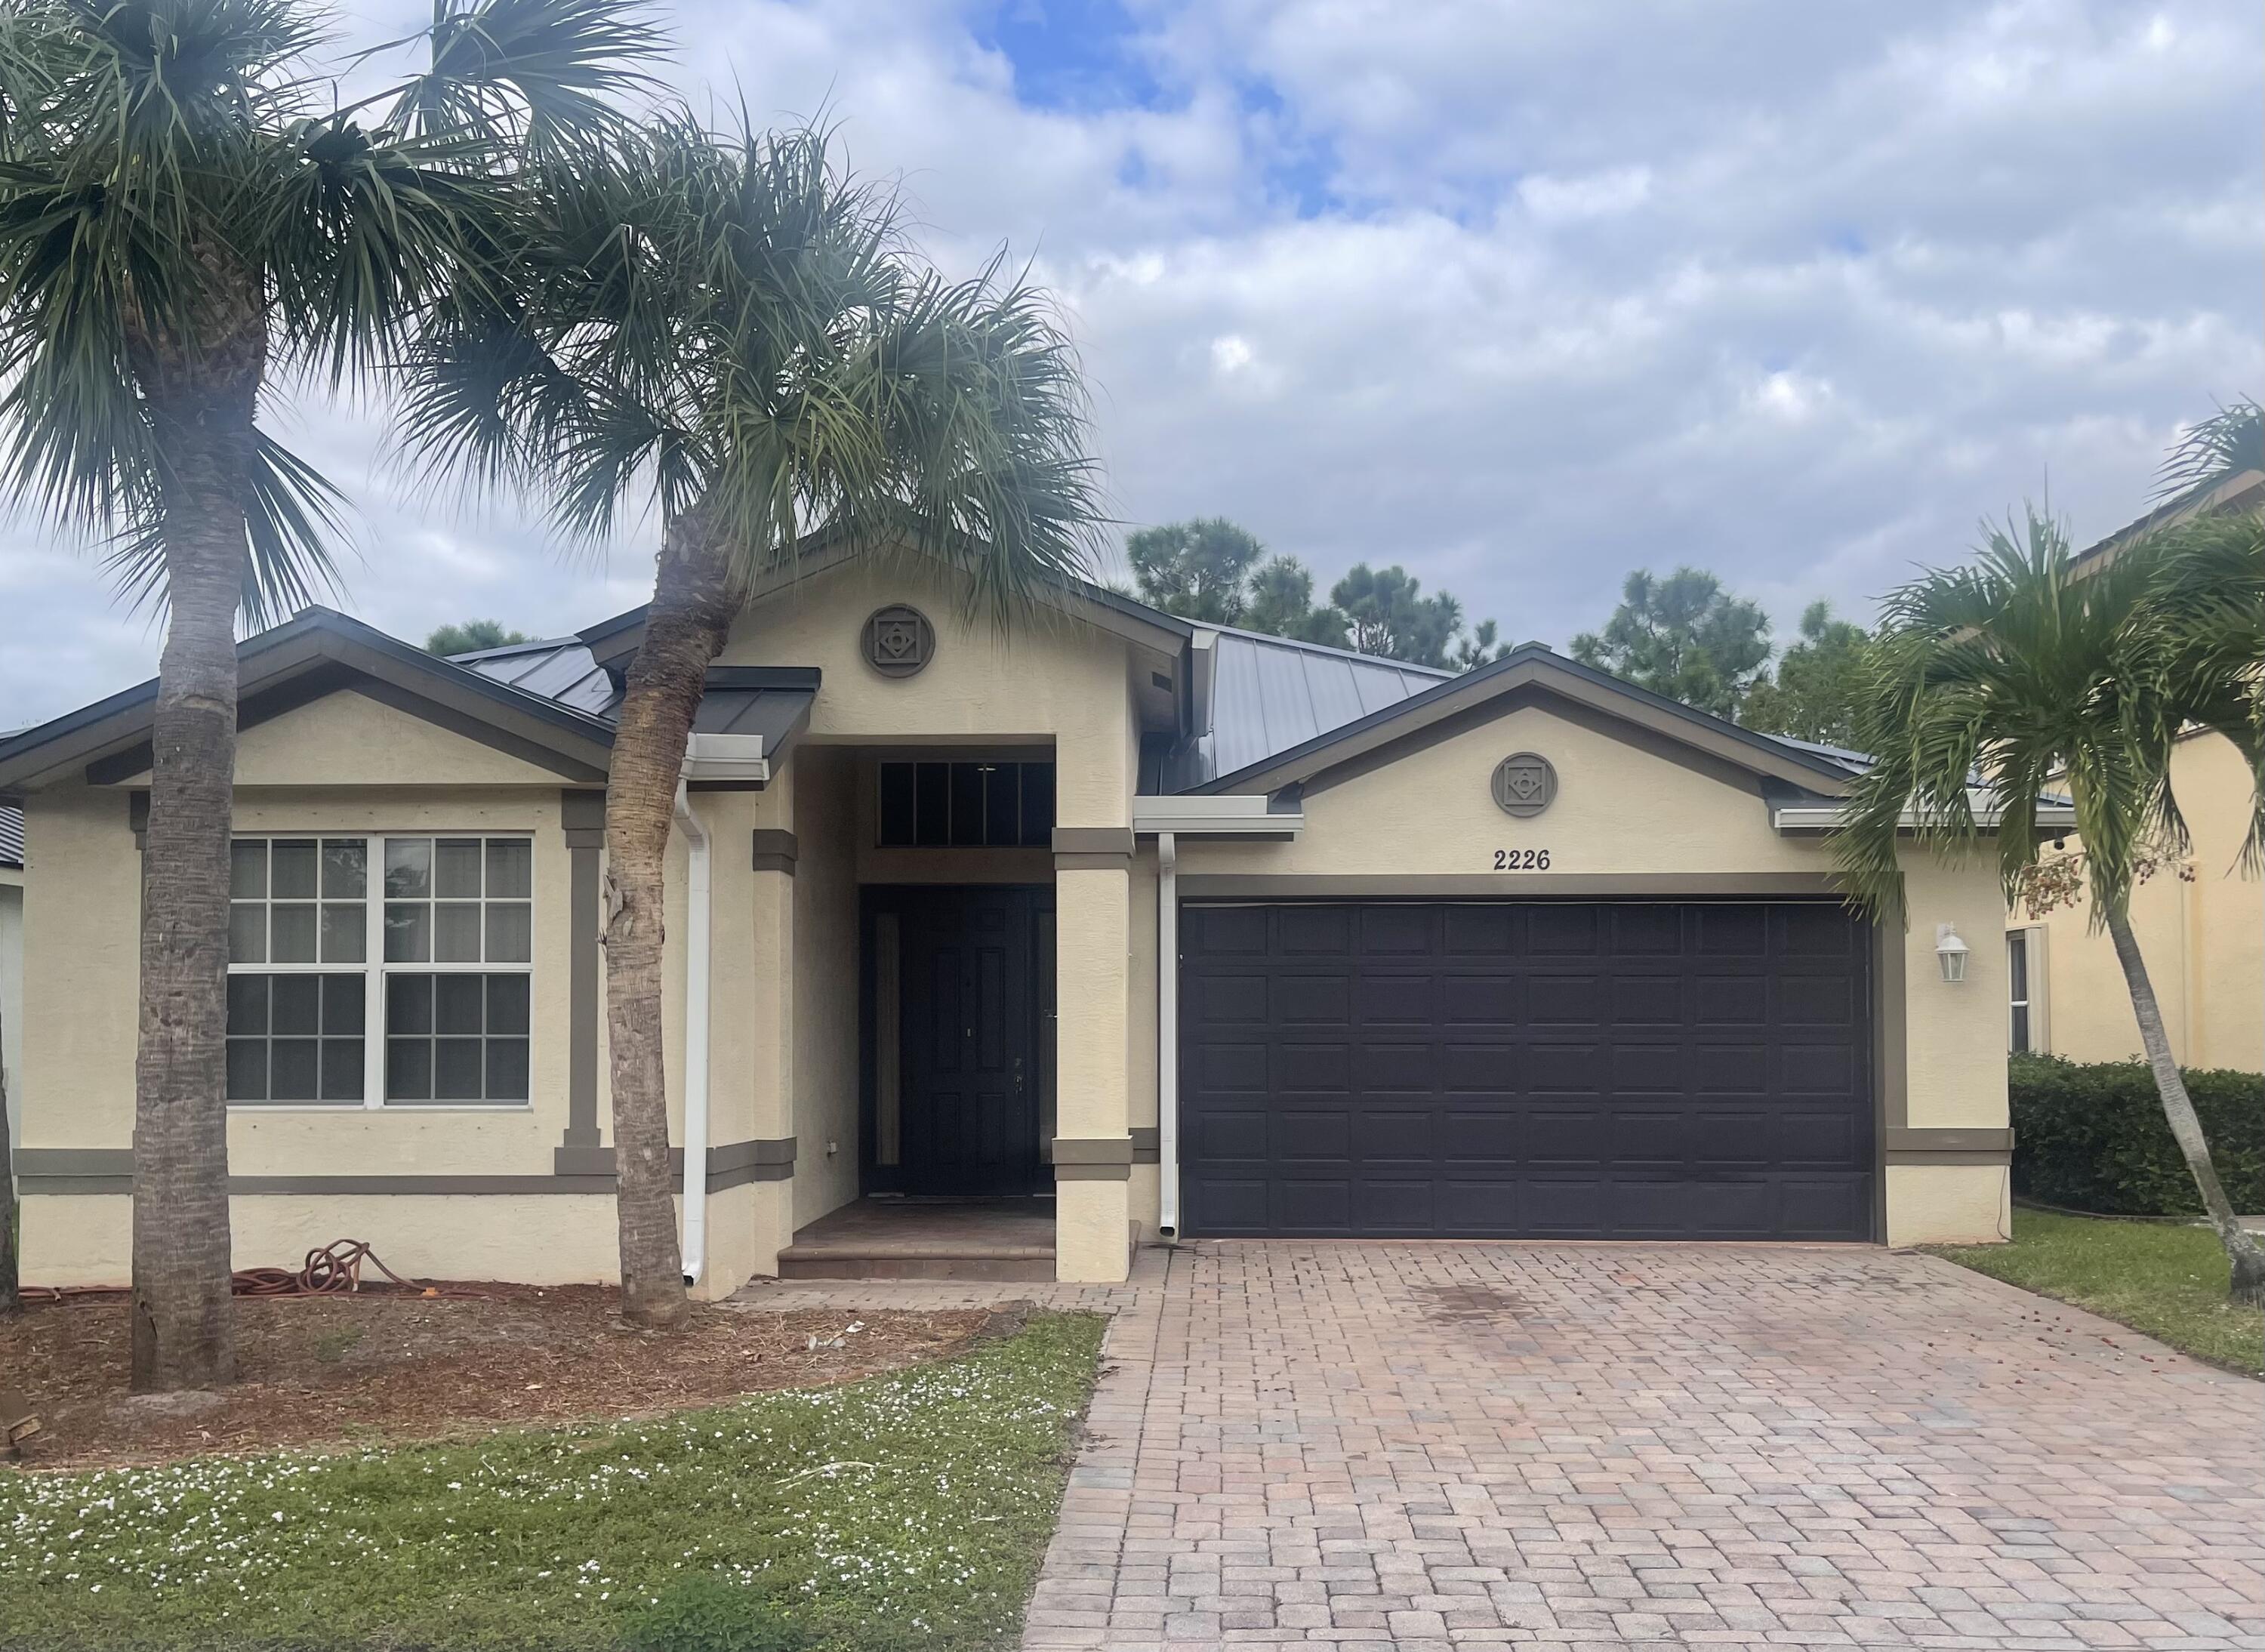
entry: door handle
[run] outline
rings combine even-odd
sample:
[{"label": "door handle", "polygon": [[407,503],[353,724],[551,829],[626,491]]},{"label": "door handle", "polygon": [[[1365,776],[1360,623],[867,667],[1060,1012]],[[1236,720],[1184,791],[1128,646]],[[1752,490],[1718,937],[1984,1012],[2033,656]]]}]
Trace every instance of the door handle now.
[{"label": "door handle", "polygon": [[1019,1094],[1024,1088],[1023,1059],[1018,1056],[1013,1061],[1013,1081],[1016,1091]]}]

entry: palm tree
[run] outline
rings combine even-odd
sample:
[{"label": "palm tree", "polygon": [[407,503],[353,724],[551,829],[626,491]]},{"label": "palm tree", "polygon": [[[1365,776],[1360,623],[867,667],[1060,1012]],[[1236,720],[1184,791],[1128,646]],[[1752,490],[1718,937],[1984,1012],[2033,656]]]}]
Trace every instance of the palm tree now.
[{"label": "palm tree", "polygon": [[687,1314],[672,1198],[660,1035],[663,861],[686,744],[709,666],[754,584],[819,540],[878,555],[937,556],[969,573],[970,606],[1003,619],[1046,583],[1088,566],[1100,521],[1075,360],[1042,295],[993,266],[971,281],[948,283],[921,266],[902,244],[894,199],[836,172],[821,132],[711,132],[681,111],[654,122],[608,165],[556,171],[550,232],[525,249],[520,284],[507,295],[474,289],[419,353],[403,433],[412,447],[491,484],[544,491],[560,526],[582,539],[609,532],[625,508],[652,511],[661,528],[654,592],[620,710],[608,790],[608,1008],[623,1314],[637,1323],[666,1327]]},{"label": "palm tree", "polygon": [[[2064,530],[2032,512],[2024,524],[1991,532],[1972,564],[1928,573],[1889,597],[1858,703],[1859,734],[1875,761],[1853,788],[1849,818],[1836,843],[1839,870],[1854,899],[1884,919],[1903,915],[1897,839],[1906,829],[1952,857],[1983,852],[1977,788],[2003,811],[1996,831],[1997,862],[2010,900],[2040,856],[2035,814],[2040,792],[2065,790],[2074,806],[2095,921],[2111,935],[2169,1126],[2228,1256],[2235,1296],[2265,1301],[2265,1251],[2244,1231],[2222,1188],[2171,1047],[2128,908],[2138,862],[2163,840],[2183,848],[2184,826],[2168,780],[2172,743],[2190,719],[2232,717],[2242,696],[2205,663],[2217,628],[2193,593],[2202,568],[2168,536],[2145,537],[2097,570],[2071,570]],[[2247,566],[2248,601],[2259,600],[2259,564]],[[2246,663],[2250,706],[2255,704],[2257,656]]]},{"label": "palm tree", "polygon": [[652,40],[617,0],[437,0],[426,69],[376,98],[335,108],[332,76],[306,60],[324,20],[299,0],[17,0],[0,18],[0,415],[14,491],[108,545],[108,564],[128,593],[165,605],[146,845],[135,1140],[133,1382],[140,1389],[212,1385],[232,1374],[223,1052],[229,826],[237,719],[236,618],[259,624],[290,610],[327,578],[336,491],[261,426],[262,397],[278,374],[356,379],[397,348],[439,287],[492,266],[525,209],[517,156],[571,150],[608,125],[608,99],[630,86]]}]

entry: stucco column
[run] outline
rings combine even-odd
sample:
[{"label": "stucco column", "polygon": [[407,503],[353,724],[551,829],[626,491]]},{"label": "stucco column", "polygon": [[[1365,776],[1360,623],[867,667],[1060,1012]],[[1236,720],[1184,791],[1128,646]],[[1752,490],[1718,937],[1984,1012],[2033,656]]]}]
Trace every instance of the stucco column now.
[{"label": "stucco column", "polygon": [[739,1047],[732,1071],[732,1087],[744,1112],[745,1126],[728,1139],[743,1145],[744,1166],[728,1172],[726,1177],[747,1176],[746,1208],[750,1228],[749,1272],[755,1275],[776,1275],[778,1251],[792,1241],[793,1176],[801,1146],[796,1139],[794,1057],[795,876],[799,849],[791,828],[794,818],[791,768],[782,768],[764,792],[750,795],[749,828],[732,847],[739,868],[739,888],[732,909],[734,922],[745,935],[748,959],[745,992],[734,999],[734,1011],[745,1019],[729,1033]]},{"label": "stucco column", "polygon": [[1125,828],[1062,827],[1056,830],[1057,1122],[1053,1150],[1057,1200],[1056,1277],[1064,1281],[1116,1282],[1127,1277],[1130,1254],[1129,1198],[1132,1152],[1127,1060],[1132,833]]}]

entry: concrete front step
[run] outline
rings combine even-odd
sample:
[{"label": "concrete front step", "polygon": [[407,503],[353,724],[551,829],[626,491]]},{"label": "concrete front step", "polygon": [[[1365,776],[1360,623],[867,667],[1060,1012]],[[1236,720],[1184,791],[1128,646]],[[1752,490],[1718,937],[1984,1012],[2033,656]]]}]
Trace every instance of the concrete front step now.
[{"label": "concrete front step", "polygon": [[1014,1282],[1053,1282],[1056,1264],[1052,1255],[850,1255],[829,1248],[797,1255],[797,1246],[779,1253],[777,1277],[783,1280],[882,1280],[902,1279],[969,1280]]},{"label": "concrete front step", "polygon": [[1020,1199],[909,1200],[867,1198],[856,1201],[802,1228],[779,1256],[777,1277],[785,1280],[876,1280],[905,1279],[1050,1282],[1055,1278],[1052,1199],[1031,1197]]}]

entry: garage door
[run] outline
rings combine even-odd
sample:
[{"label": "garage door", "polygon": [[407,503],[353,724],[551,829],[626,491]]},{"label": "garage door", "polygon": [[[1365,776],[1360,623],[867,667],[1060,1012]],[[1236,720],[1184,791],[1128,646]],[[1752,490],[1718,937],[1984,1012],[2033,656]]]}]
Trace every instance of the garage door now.
[{"label": "garage door", "polygon": [[1874,1142],[1866,929],[1837,904],[1376,904],[1191,906],[1183,913],[1181,1104],[1183,1222],[1190,1236],[1373,1236],[1865,1240],[1872,1236]]}]

